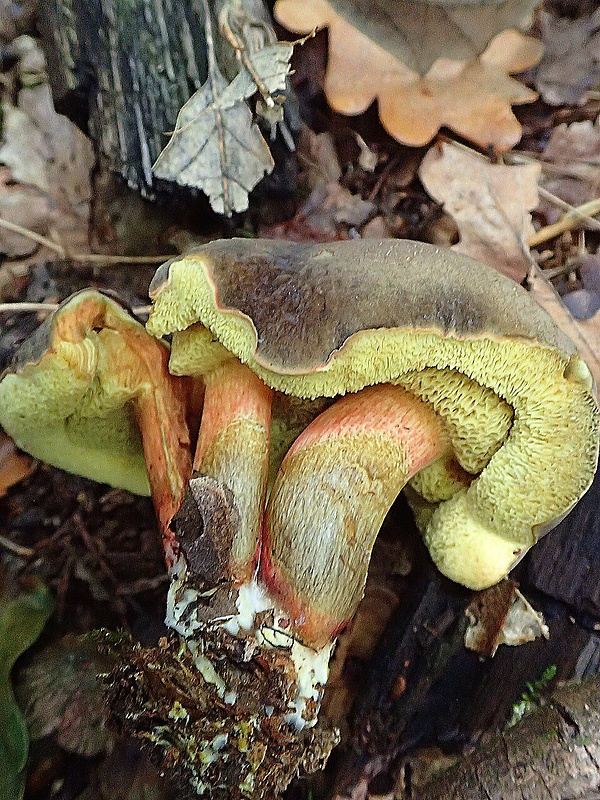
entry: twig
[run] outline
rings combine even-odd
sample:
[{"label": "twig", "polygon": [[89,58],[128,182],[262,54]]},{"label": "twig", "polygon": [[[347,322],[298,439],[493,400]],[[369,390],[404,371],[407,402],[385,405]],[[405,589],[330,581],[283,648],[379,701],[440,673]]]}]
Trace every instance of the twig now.
[{"label": "twig", "polygon": [[600,198],[595,199],[575,208],[566,214],[556,223],[543,227],[532,236],[528,242],[529,246],[533,247],[545,242],[573,228],[582,221],[582,217],[592,217],[600,213]]},{"label": "twig", "polygon": [[544,153],[537,154],[526,151],[512,151],[503,155],[507,163],[515,165],[535,163],[540,165],[543,171],[553,175],[583,179],[582,171],[577,168],[581,165],[596,168],[600,165],[600,160],[597,158],[582,159],[576,163],[571,160],[566,160],[562,162],[545,160]]},{"label": "twig", "polygon": [[590,227],[595,230],[600,230],[600,222],[592,217],[581,214],[578,212],[577,208],[566,202],[557,196],[548,191],[542,187],[538,187],[539,195],[566,212],[578,215],[581,221],[586,223]]},{"label": "twig", "polygon": [[[48,312],[49,313],[56,311],[59,307],[59,303],[39,302],[15,302],[13,303],[0,303],[0,313]],[[151,305],[146,305],[142,306],[134,307],[131,310],[134,315],[141,316],[148,315],[152,309]]]},{"label": "twig", "polygon": [[0,227],[4,228],[12,232],[17,233],[50,249],[64,257],[64,249],[48,238],[17,224],[11,222],[0,218]]},{"label": "twig", "polygon": [[[581,222],[585,222],[595,229],[600,229],[600,223],[592,218],[600,212],[600,199],[595,199],[577,207],[573,207],[538,186],[539,194],[559,206],[568,209],[566,214],[556,223],[543,227],[528,240],[528,245],[532,247],[545,242],[564,232],[572,229]],[[460,150],[478,159],[490,162],[488,157],[465,145],[445,137],[441,137],[443,141]],[[540,163],[544,168],[548,165],[544,162],[522,153],[506,154],[512,163]]]},{"label": "twig", "polygon": [[0,313],[5,313],[14,312],[18,313],[25,312],[47,312],[49,313],[58,309],[59,305],[58,303],[41,302],[14,302],[12,303],[0,303]]},{"label": "twig", "polygon": [[0,546],[1,546],[19,556],[26,558],[30,558],[35,555],[35,551],[31,548],[19,545],[13,542],[5,536],[0,535]]},{"label": "twig", "polygon": [[173,257],[173,254],[165,255],[132,256],[118,255],[106,255],[94,253],[70,253],[63,247],[50,239],[22,226],[0,218],[0,227],[23,236],[44,246],[56,253],[62,258],[78,262],[112,265],[127,264],[146,264],[161,263]]},{"label": "twig", "polygon": [[379,177],[367,198],[368,202],[374,202],[374,201],[382,187],[384,183],[390,175],[393,170],[399,163],[401,159],[400,155],[395,155],[388,163],[382,171]]}]

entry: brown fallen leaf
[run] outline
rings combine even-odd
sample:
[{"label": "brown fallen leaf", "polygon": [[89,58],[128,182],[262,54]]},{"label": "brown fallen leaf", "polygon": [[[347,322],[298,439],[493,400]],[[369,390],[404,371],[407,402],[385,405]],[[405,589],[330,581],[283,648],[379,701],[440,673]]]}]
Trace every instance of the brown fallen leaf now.
[{"label": "brown fallen leaf", "polygon": [[543,40],[546,50],[543,58],[533,73],[534,84],[545,101],[550,105],[583,104],[586,100],[588,91],[596,86],[600,80],[600,8],[592,14],[575,19],[557,16],[549,12],[540,12],[540,22]]},{"label": "brown fallen leaf", "polygon": [[299,177],[299,183],[311,191],[319,185],[338,182],[342,176],[342,170],[338,157],[333,137],[328,131],[318,134],[314,133],[308,126],[303,125],[299,137],[297,149],[301,173]]},{"label": "brown fallen leaf", "polygon": [[398,0],[378,0],[376,14],[370,2],[360,0],[344,3],[333,0],[278,0],[274,12],[279,22],[296,33],[308,33],[316,28],[329,27],[329,59],[325,81],[325,90],[329,103],[336,111],[350,115],[363,113],[377,98],[382,125],[399,141],[413,146],[427,144],[443,124],[481,146],[507,150],[520,139],[521,127],[511,111],[511,104],[532,102],[537,95],[507,74],[523,71],[537,62],[543,53],[541,43],[514,30],[502,30],[522,22],[536,3],[526,1],[501,5],[505,9],[500,15],[498,5],[479,4],[458,9]]},{"label": "brown fallen leaf", "polygon": [[8,489],[29,475],[33,469],[33,461],[31,458],[21,454],[18,450],[12,439],[0,431],[0,498],[5,495]]},{"label": "brown fallen leaf", "polygon": [[[590,119],[568,125],[564,123],[554,128],[542,156],[542,170],[543,174],[542,185],[547,191],[573,206],[581,206],[600,195],[600,130]],[[540,209],[545,215],[549,225],[556,222],[563,212],[542,198]]]},{"label": "brown fallen leaf", "polygon": [[348,227],[357,227],[365,223],[374,211],[374,204],[355,195],[338,183],[329,183],[316,186],[308,198],[291,220],[271,226],[264,226],[260,231],[260,235],[267,238],[284,239],[300,242],[324,242],[350,238]]},{"label": "brown fallen leaf", "polygon": [[488,589],[476,593],[466,612],[469,623],[464,640],[466,648],[472,650],[485,657],[493,657],[501,644],[517,646],[534,640],[542,636],[548,639],[549,631],[542,615],[536,611],[518,589],[518,583],[509,579],[505,579],[498,584]]},{"label": "brown fallen leaf", "polygon": [[304,125],[298,143],[298,158],[302,169],[297,182],[309,195],[292,219],[273,225],[266,225],[261,228],[260,235],[270,238],[280,238],[303,242],[323,242],[349,238],[348,227],[360,227],[372,216],[375,209],[374,203],[352,193],[339,183],[342,173],[333,137],[327,132],[316,134]]},{"label": "brown fallen leaf", "polygon": [[460,241],[452,249],[483,261],[518,282],[524,279],[529,269],[527,241],[534,232],[530,213],[538,204],[537,182],[540,174],[540,164],[512,166],[492,164],[482,156],[450,143],[444,143],[429,150],[420,167],[419,176],[426,190],[454,219],[459,229]]},{"label": "brown fallen leaf", "polygon": [[586,320],[575,320],[548,279],[537,265],[532,263],[528,278],[529,289],[535,299],[552,317],[559,328],[573,341],[581,356],[586,362],[591,371],[596,383],[600,383],[600,312],[596,312],[593,316]]},{"label": "brown fallen leaf", "polygon": [[[22,85],[18,93],[16,106],[6,101],[3,107],[2,138],[0,142],[0,161],[10,173],[10,180],[3,180],[4,186],[0,194],[0,215],[4,218],[41,233],[52,232],[65,249],[74,252],[88,252],[88,222],[91,197],[91,173],[95,160],[91,141],[69,120],[55,111],[46,73],[44,56],[38,44],[30,36],[21,36],[11,45],[19,60],[17,67]],[[19,256],[32,252],[31,241],[17,243],[14,234],[10,239],[3,233],[2,246],[9,256]]]}]

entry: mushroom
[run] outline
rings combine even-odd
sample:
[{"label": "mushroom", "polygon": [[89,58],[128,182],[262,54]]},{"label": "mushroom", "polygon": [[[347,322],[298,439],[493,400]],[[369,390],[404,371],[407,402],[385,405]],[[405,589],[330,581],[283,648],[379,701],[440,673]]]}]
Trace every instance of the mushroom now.
[{"label": "mushroom", "polygon": [[143,495],[152,493],[169,563],[173,563],[171,519],[179,507],[190,471],[189,436],[186,420],[186,387],[184,381],[169,374],[167,366],[169,351],[165,344],[148,335],[143,326],[116,300],[95,290],[84,290],[68,298],[22,345],[0,384],[0,424],[21,448],[50,464],[80,475]]},{"label": "mushroom", "polygon": [[[335,399],[295,441],[279,468],[260,529],[255,517],[253,538],[261,550],[258,580],[289,616],[291,629],[305,645],[321,648],[352,618],[363,591],[371,547],[388,508],[404,484],[414,475],[411,494],[426,545],[442,573],[472,589],[484,589],[501,579],[539,537],[557,524],[587,489],[595,471],[598,449],[598,410],[592,376],[572,344],[525,290],[495,271],[464,256],[426,244],[394,240],[307,245],[270,241],[234,239],[210,243],[160,267],[151,285],[153,306],[147,327],[155,336],[173,335],[169,370],[176,375],[213,375],[211,390],[226,403],[217,372],[234,363],[262,407],[263,442],[269,390],[306,402],[327,398]],[[243,435],[235,449],[222,454],[217,477],[230,487],[237,505],[245,504],[244,489],[227,481],[240,467]]]},{"label": "mushroom", "polygon": [[[428,550],[442,573],[472,589],[481,589],[500,580],[535,541],[565,515],[591,483],[598,456],[598,409],[592,377],[571,343],[523,289],[490,268],[455,253],[416,242],[366,240],[320,245],[234,239],[212,242],[162,266],[149,287],[154,304],[146,329],[155,337],[171,336],[171,349],[153,339],[112,300],[89,290],[71,298],[18,354],[11,372],[0,382],[0,421],[24,449],[61,467],[138,491],[147,491],[142,449],[166,547],[171,575],[166,620],[184,643],[132,656],[133,667],[120,671],[112,712],[201,793],[226,785],[230,796],[277,796],[301,767],[316,769],[337,741],[317,720],[335,637],[354,614],[363,593],[372,546],[387,511],[405,484]],[[191,477],[183,375],[203,379],[204,401]],[[164,683],[153,678],[165,663],[166,697],[154,697]],[[194,698],[185,687],[194,665]],[[130,705],[143,697],[144,712]]]}]

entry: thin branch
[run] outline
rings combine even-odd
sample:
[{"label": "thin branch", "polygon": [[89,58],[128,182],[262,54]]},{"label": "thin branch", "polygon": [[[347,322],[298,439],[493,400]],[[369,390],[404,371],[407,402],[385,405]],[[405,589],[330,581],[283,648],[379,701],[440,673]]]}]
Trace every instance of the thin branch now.
[{"label": "thin branch", "polygon": [[[571,206],[545,190],[538,186],[538,194],[568,211],[557,223],[543,227],[529,239],[528,246],[533,247],[545,242],[564,232],[571,230],[583,221],[595,229],[600,229],[600,223],[592,218],[600,212],[600,199],[595,199],[577,207]],[[490,163],[490,158],[461,143],[441,136],[443,141],[475,158]],[[506,154],[507,159],[514,163],[540,163],[544,168],[547,164],[526,154],[518,153]]]},{"label": "thin branch", "polygon": [[27,547],[16,544],[6,537],[0,534],[0,546],[4,547],[7,550],[21,557],[30,558],[35,555],[35,550]]},{"label": "thin branch", "polygon": [[52,312],[58,309],[59,304],[57,303],[33,302],[15,302],[11,303],[0,303],[0,313],[5,313],[40,312]]},{"label": "thin branch", "polygon": [[[50,313],[56,311],[59,307],[59,303],[39,302],[16,302],[12,303],[0,303],[0,313],[11,313],[42,312]],[[147,316],[151,310],[151,305],[146,305],[142,306],[134,307],[131,310],[134,315],[139,316]]]},{"label": "thin branch", "polygon": [[577,208],[566,202],[557,196],[548,191],[542,187],[538,187],[539,195],[564,211],[577,216],[581,222],[585,222],[589,227],[595,230],[600,230],[600,222],[592,217],[580,213]]},{"label": "thin branch", "polygon": [[48,248],[60,255],[64,257],[65,253],[64,249],[59,245],[50,239],[22,226],[0,218],[0,227],[15,233],[19,234]]},{"label": "thin branch", "polygon": [[63,247],[52,240],[29,229],[4,219],[0,218],[0,227],[23,236],[53,251],[62,258],[74,261],[108,265],[129,264],[148,264],[161,263],[173,257],[173,254],[165,255],[132,256],[120,255],[108,255],[92,253],[70,253]]},{"label": "thin branch", "polygon": [[574,208],[563,216],[559,221],[551,225],[546,226],[537,231],[528,241],[529,246],[533,247],[543,243],[567,231],[571,230],[581,223],[583,218],[592,217],[600,213],[600,199],[597,198],[580,206]]}]

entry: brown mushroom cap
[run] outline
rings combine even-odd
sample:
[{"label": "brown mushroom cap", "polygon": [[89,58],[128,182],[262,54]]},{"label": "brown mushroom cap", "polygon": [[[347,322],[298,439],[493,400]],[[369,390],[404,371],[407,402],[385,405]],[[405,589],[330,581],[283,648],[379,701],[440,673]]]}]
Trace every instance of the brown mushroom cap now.
[{"label": "brown mushroom cap", "polygon": [[[354,334],[381,329],[429,330],[458,338],[492,337],[533,339],[571,357],[575,347],[557,328],[549,316],[513,281],[473,260],[453,252],[422,243],[398,240],[347,242],[313,245],[266,240],[216,240],[160,267],[150,285],[150,295],[156,300],[147,328],[157,336],[184,330],[199,321],[211,330],[230,352],[271,372],[287,376],[324,370]],[[345,388],[330,386],[321,382],[317,396],[341,394]]]},{"label": "brown mushroom cap", "polygon": [[215,241],[160,268],[150,286],[155,304],[147,327],[155,335],[174,334],[170,370],[177,374],[197,374],[232,353],[248,365],[273,389],[302,398],[335,397],[377,383],[398,383],[432,404],[447,424],[458,464],[467,472],[478,475],[467,488],[459,482],[449,490],[447,484],[425,499],[440,503],[425,525],[424,536],[436,563],[445,574],[475,589],[495,583],[540,535],[553,527],[589,486],[596,467],[598,447],[598,411],[591,375],[570,341],[523,289],[493,270],[466,257],[430,245],[394,240],[307,245],[257,240]]}]

